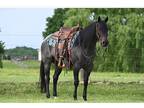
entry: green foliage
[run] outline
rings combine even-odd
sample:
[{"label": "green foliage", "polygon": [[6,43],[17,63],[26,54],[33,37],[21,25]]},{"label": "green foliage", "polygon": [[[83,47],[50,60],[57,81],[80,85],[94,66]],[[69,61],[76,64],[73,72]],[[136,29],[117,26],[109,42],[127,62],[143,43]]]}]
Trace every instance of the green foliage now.
[{"label": "green foliage", "polygon": [[[98,43],[96,47],[97,49],[94,68],[95,71],[117,71],[126,72],[124,71],[133,72],[144,72],[144,30],[143,32],[144,24],[144,9],[138,8],[132,9],[134,8],[116,8],[118,9],[112,8],[95,8],[77,9],[73,8],[71,9],[66,9],[68,10],[63,12],[66,14],[63,14],[59,12],[63,17],[60,19],[56,21],[55,19],[54,17],[50,18],[57,22],[61,21],[62,22],[64,23],[64,26],[68,26],[71,27],[77,25],[78,23],[82,26],[85,27],[91,23],[93,21],[97,21],[98,16],[101,16],[103,20],[107,15],[109,18],[108,23],[109,35],[108,40],[109,38],[109,46],[107,50],[103,49],[99,43]],[[49,29],[56,25],[55,22],[51,21],[51,23],[49,20],[49,24],[51,24],[51,26]],[[58,28],[53,28],[53,31],[57,31],[60,26],[57,26]],[[55,13],[54,16],[58,14],[58,13]],[[50,33],[52,32],[48,32],[46,33]],[[62,11],[64,10],[63,8]]]},{"label": "green foliage", "polygon": [[3,54],[4,52],[4,42],[0,41],[0,54]]},{"label": "green foliage", "polygon": [[65,16],[66,14],[66,18],[64,22],[64,25],[70,27],[74,26],[78,24],[79,24],[84,27],[88,26],[88,25],[90,22],[90,18],[91,14],[90,9],[70,9],[66,12]]},{"label": "green foliage", "polygon": [[[126,72],[124,71],[133,72],[144,72],[144,68],[143,67],[144,64],[143,59],[144,61],[143,54],[143,48],[144,46],[142,42],[144,40],[143,29],[143,21],[144,23],[143,16],[143,9],[115,9],[119,12],[116,15],[112,13],[111,13],[113,17],[109,17],[108,25],[109,27],[109,45],[108,52],[105,52],[101,49],[100,55],[97,55],[97,58],[99,58],[99,60],[95,59],[95,66],[96,64],[95,70],[102,71],[121,71]],[[126,18],[127,22],[124,24],[122,23],[122,19],[125,18]],[[102,53],[105,53],[105,56],[102,56]]]},{"label": "green foliage", "polygon": [[52,17],[49,17],[45,20],[47,21],[46,25],[48,27],[46,27],[44,32],[43,30],[43,38],[47,37],[48,35],[58,30],[59,30],[60,27],[64,25],[64,22],[63,22],[65,18],[65,12],[69,9],[65,9],[59,8],[57,9],[55,9],[54,14]]}]

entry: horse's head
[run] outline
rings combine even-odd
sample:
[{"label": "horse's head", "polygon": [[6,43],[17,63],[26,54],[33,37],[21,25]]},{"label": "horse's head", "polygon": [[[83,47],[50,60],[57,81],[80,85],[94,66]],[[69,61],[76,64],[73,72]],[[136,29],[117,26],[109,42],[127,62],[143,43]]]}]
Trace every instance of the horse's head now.
[{"label": "horse's head", "polygon": [[102,47],[107,47],[108,45],[108,38],[107,40],[108,36],[108,28],[106,23],[108,20],[108,16],[103,22],[100,17],[99,15],[98,20],[96,23],[96,35],[99,42],[101,43]]}]

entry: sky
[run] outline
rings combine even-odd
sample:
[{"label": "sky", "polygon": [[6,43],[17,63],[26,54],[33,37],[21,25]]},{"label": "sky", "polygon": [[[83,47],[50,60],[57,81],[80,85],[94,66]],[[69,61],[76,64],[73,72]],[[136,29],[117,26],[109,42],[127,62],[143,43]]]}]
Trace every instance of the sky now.
[{"label": "sky", "polygon": [[46,18],[52,16],[54,11],[54,9],[52,8],[0,8],[0,41],[6,42],[5,43],[5,49],[14,48],[18,46],[25,46],[35,48],[40,48],[40,46],[43,40],[42,35],[42,30],[43,32],[46,26]]}]

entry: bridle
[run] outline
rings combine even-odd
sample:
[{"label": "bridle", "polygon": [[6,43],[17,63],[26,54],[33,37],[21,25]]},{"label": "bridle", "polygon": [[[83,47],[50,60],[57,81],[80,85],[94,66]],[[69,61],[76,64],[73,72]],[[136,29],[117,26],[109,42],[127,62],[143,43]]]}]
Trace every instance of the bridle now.
[{"label": "bridle", "polygon": [[98,26],[98,22],[96,22],[96,34],[98,42],[100,39],[100,35],[98,31],[99,31],[97,27]]},{"label": "bridle", "polygon": [[[94,55],[88,56],[90,55],[86,55],[88,54],[81,48],[82,55],[89,60],[93,60],[92,59]],[[96,26],[95,30],[96,28],[96,33],[97,41],[100,41],[101,35],[100,37],[99,31],[97,27],[98,25],[97,26],[98,22],[96,22]],[[103,52],[102,55],[103,57],[105,54],[106,51],[107,53],[108,49],[107,47],[105,50],[104,48],[104,54]],[[98,56],[100,54],[98,49],[97,52]]]},{"label": "bridle", "polygon": [[[98,22],[96,22],[96,32],[97,40],[100,41],[100,37],[101,37],[98,31],[99,31],[97,27],[98,26]],[[104,56],[105,52],[109,51],[108,50],[108,47],[104,49],[104,53],[102,53],[102,56]],[[100,53],[100,49],[98,49],[97,52],[98,55],[100,55],[99,51]]]}]

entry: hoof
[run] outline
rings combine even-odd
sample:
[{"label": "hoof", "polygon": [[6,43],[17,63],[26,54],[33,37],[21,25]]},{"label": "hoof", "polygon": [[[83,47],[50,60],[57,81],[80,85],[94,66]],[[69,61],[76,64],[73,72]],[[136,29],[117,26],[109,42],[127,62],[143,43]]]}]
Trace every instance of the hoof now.
[{"label": "hoof", "polygon": [[82,98],[84,99],[82,100],[87,101],[87,98],[85,97]]},{"label": "hoof", "polygon": [[47,98],[50,98],[50,95],[46,95]]},{"label": "hoof", "polygon": [[77,100],[77,97],[74,97],[74,100]]},{"label": "hoof", "polygon": [[84,99],[84,101],[87,101],[87,99]]}]

